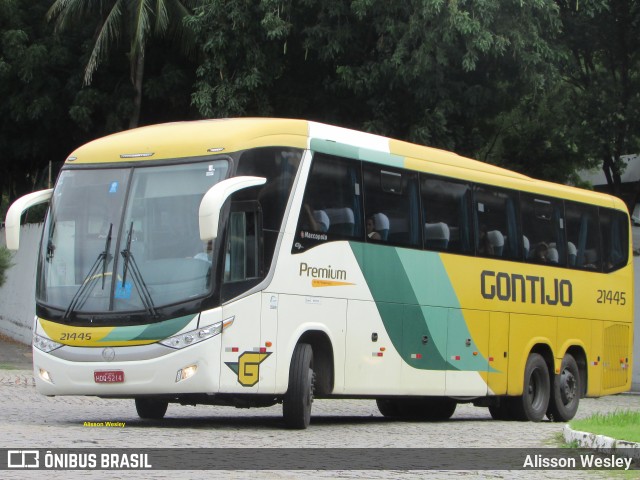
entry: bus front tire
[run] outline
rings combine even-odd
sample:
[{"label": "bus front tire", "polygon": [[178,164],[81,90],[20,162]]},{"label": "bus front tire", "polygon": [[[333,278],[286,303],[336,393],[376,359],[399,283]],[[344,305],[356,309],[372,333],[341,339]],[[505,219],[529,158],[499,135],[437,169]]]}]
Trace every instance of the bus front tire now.
[{"label": "bus front tire", "polygon": [[524,377],[523,394],[510,400],[510,409],[513,419],[521,421],[530,421],[537,422],[542,420],[546,413],[549,404],[551,387],[550,384],[549,371],[546,363],[541,355],[533,352],[529,356],[526,363]]},{"label": "bus front tire", "polygon": [[550,400],[547,412],[547,417],[554,422],[566,422],[573,419],[578,409],[581,391],[580,375],[577,363],[572,355],[568,354],[563,357],[560,375],[554,375]]},{"label": "bus front tire", "polygon": [[421,418],[430,421],[444,421],[449,419],[454,413],[457,407],[457,403],[456,401],[446,397],[427,397],[422,404],[422,413]]},{"label": "bus front tire", "polygon": [[164,400],[149,398],[135,398],[135,405],[139,418],[146,419],[159,420],[164,418],[168,407],[168,401]]},{"label": "bus front tire", "polygon": [[381,399],[376,399],[376,403],[379,411],[384,417],[389,418],[399,418],[401,415],[401,410],[398,399],[379,398]]},{"label": "bus front tire", "polygon": [[286,427],[292,429],[303,429],[307,428],[310,422],[311,409],[313,400],[314,379],[313,364],[313,351],[311,345],[300,343],[296,347],[292,356],[288,389],[283,399],[283,416]]}]

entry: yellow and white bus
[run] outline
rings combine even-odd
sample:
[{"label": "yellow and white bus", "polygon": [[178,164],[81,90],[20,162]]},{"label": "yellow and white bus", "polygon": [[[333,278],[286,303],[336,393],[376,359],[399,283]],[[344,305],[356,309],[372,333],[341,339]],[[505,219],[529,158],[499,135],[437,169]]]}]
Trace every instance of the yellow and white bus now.
[{"label": "yellow and white bus", "polygon": [[629,214],[624,204],[614,197],[541,181],[448,152],[314,122],[280,119],[230,119],[167,124],[140,128],[101,138],[77,149],[66,161],[54,189],[30,194],[13,203],[6,220],[7,246],[18,249],[21,213],[29,206],[51,200],[38,259],[33,359],[37,390],[46,395],[83,395],[134,399],[139,417],[162,419],[169,403],[230,405],[249,407],[283,404],[284,423],[291,428],[308,427],[313,398],[372,398],[385,417],[447,420],[461,401],[489,408],[496,419],[567,421],[575,415],[580,398],[628,391],[631,382],[633,309]]}]

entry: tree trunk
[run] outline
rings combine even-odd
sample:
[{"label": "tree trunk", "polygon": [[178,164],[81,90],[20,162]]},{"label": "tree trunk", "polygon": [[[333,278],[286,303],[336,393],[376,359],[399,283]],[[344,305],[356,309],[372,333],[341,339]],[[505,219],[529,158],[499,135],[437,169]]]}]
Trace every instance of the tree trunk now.
[{"label": "tree trunk", "polygon": [[614,195],[619,196],[621,189],[621,178],[616,164],[612,158],[609,157],[604,159],[603,164],[603,169],[610,191]]},{"label": "tree trunk", "polygon": [[129,129],[138,127],[140,118],[142,98],[142,88],[144,73],[144,53],[140,53],[137,57],[135,65],[135,69],[132,73],[132,78],[131,78],[135,91],[135,95],[133,103],[133,111],[130,118]]}]

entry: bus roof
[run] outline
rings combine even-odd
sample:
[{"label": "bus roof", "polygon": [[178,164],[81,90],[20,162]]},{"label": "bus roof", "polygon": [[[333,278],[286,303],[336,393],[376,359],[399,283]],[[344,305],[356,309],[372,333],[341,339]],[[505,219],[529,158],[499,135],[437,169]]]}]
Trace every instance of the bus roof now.
[{"label": "bus roof", "polygon": [[299,148],[306,148],[379,163],[456,178],[580,201],[627,210],[625,204],[615,197],[586,190],[534,179],[525,175],[436,148],[422,146],[367,133],[305,120],[262,118],[237,118],[168,123],[142,127],[113,134],[90,142],[76,149],[67,159],[67,163],[80,164],[96,164],[162,160],[190,157],[203,157],[252,148],[271,146],[289,146]]},{"label": "bus roof", "polygon": [[202,157],[262,146],[289,146],[307,148],[307,122],[298,120],[252,118],[220,119],[169,123],[147,126],[124,131],[94,140],[78,148],[67,158],[67,162],[87,164],[161,160],[190,157]]}]

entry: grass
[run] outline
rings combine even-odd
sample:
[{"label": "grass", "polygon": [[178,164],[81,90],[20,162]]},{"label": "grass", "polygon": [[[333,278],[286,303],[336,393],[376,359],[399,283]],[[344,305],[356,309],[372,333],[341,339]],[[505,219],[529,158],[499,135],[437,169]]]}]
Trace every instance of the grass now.
[{"label": "grass", "polygon": [[23,369],[19,368],[7,363],[1,363],[0,361],[0,370],[21,370]]},{"label": "grass", "polygon": [[581,431],[603,435],[617,439],[640,443],[640,411],[623,410],[605,414],[598,413],[585,419],[570,421],[570,427],[574,430]]}]

